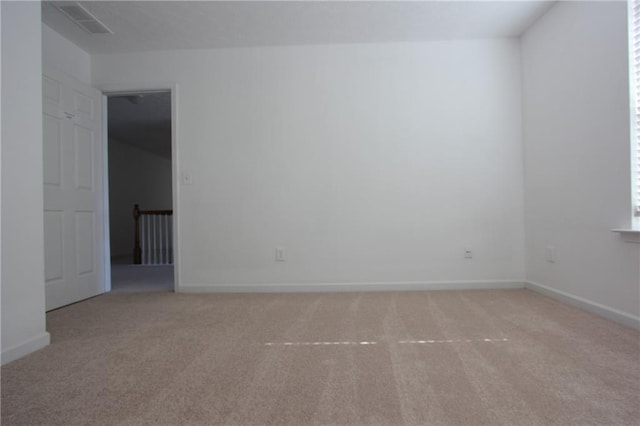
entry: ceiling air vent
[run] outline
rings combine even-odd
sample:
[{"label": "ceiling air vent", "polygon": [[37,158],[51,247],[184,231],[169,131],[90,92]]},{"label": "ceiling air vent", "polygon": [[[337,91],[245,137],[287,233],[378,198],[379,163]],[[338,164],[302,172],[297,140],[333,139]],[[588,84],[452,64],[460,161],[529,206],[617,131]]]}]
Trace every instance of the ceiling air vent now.
[{"label": "ceiling air vent", "polygon": [[67,16],[78,25],[91,34],[113,34],[113,32],[81,5],[76,2],[53,2],[54,6]]}]

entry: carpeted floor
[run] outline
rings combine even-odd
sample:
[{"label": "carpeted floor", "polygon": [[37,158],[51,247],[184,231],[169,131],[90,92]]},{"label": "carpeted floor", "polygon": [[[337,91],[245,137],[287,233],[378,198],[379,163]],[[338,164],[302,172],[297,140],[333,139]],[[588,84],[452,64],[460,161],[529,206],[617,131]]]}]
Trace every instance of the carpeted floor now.
[{"label": "carpeted floor", "polygon": [[105,295],[49,313],[47,319],[53,343],[45,349],[2,367],[2,425],[247,425],[270,424],[297,425],[324,424],[367,425],[638,425],[640,421],[640,333],[526,290],[375,293],[196,295],[161,293]]}]

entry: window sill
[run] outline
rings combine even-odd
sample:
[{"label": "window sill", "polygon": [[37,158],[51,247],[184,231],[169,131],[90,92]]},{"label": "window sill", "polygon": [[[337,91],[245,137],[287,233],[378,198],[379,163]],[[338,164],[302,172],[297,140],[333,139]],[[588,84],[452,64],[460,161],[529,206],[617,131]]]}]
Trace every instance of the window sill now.
[{"label": "window sill", "polygon": [[621,235],[625,242],[632,243],[640,244],[640,229],[612,229],[613,232],[617,232]]}]

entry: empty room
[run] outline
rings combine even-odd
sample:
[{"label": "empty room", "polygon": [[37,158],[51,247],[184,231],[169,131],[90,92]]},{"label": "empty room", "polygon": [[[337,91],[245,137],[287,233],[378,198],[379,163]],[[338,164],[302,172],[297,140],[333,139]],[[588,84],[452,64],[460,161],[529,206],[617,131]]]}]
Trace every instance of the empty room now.
[{"label": "empty room", "polygon": [[0,2],[1,30],[1,421],[2,425],[636,425],[640,423],[640,145],[639,141],[640,4],[626,1],[155,1]]}]

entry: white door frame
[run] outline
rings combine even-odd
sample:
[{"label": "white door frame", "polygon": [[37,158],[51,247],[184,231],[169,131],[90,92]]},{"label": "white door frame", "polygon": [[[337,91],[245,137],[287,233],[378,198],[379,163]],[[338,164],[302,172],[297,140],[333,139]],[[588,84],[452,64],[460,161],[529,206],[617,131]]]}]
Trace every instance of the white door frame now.
[{"label": "white door frame", "polygon": [[179,195],[179,175],[178,171],[179,157],[177,100],[178,94],[178,87],[177,83],[153,84],[141,84],[111,84],[96,88],[102,92],[104,105],[103,122],[103,134],[105,151],[104,162],[105,177],[106,181],[104,198],[105,202],[104,227],[106,233],[105,237],[105,269],[106,291],[111,291],[111,275],[109,225],[109,199],[108,176],[108,143],[107,100],[108,96],[116,95],[137,94],[147,92],[171,92],[171,139],[172,185],[173,233],[174,289],[176,293],[180,291],[180,246]]}]

